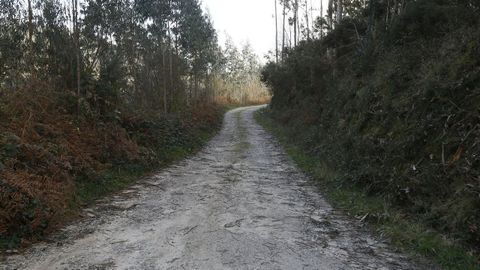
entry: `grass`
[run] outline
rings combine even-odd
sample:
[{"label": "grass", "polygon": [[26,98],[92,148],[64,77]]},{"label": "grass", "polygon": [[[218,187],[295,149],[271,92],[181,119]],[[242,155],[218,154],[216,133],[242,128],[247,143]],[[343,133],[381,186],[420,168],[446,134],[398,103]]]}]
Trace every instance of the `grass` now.
[{"label": "grass", "polygon": [[250,145],[247,139],[247,130],[243,123],[241,116],[241,112],[236,112],[235,117],[236,124],[238,128],[238,135],[239,133],[238,141],[235,146],[234,150],[238,153],[242,153],[247,149],[251,146]]},{"label": "grass", "polygon": [[358,187],[341,184],[341,174],[328,166],[319,158],[308,154],[291,140],[288,129],[270,118],[268,114],[268,109],[263,109],[255,112],[255,118],[259,124],[275,136],[298,166],[315,180],[322,189],[325,197],[335,208],[341,209],[350,216],[363,219],[368,222],[376,233],[389,239],[392,245],[400,250],[418,258],[426,258],[446,269],[471,270],[480,269],[479,259],[462,247],[456,244],[413,217],[405,216],[400,209],[397,209],[387,203],[379,196],[367,195],[364,190]]}]

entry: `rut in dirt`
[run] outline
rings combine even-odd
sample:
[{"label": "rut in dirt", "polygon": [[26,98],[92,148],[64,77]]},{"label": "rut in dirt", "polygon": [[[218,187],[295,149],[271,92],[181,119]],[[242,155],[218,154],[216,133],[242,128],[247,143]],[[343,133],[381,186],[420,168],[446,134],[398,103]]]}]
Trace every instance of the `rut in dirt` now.
[{"label": "rut in dirt", "polygon": [[5,269],[427,269],[428,267],[416,265],[406,256],[395,252],[383,241],[374,237],[357,221],[352,221],[334,209],[324,200],[315,184],[299,171],[275,140],[254,121],[253,114],[260,106],[235,109],[226,114],[222,131],[198,154],[140,182],[122,193],[100,201],[95,208],[86,210],[87,218],[77,224],[70,225],[47,242],[35,246],[23,254],[7,258],[3,263]]}]

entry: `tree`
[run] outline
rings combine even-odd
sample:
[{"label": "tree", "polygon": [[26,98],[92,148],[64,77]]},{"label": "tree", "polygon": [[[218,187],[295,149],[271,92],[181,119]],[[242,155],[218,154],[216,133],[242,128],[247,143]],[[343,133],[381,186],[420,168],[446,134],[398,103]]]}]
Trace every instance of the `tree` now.
[{"label": "tree", "polygon": [[293,7],[293,18],[294,36],[294,47],[298,46],[297,45],[298,31],[297,33],[298,21],[298,0],[294,0]]},{"label": "tree", "polygon": [[86,112],[97,117],[112,117],[121,107],[126,106],[144,111],[159,111],[163,114],[177,111],[193,104],[210,100],[213,94],[211,83],[213,70],[217,68],[217,63],[220,59],[216,33],[208,15],[203,12],[199,0],[83,0],[81,6],[79,1],[47,0],[42,1],[26,0],[22,7],[22,1],[10,0],[2,0],[0,6],[0,90],[17,88],[33,78],[48,82],[52,88],[75,94],[75,110],[78,116]]},{"label": "tree", "polygon": [[327,15],[327,22],[330,29],[333,29],[333,16],[334,0],[329,0],[328,4]]},{"label": "tree", "polygon": [[278,47],[278,19],[277,4],[277,0],[274,1],[275,7],[275,40],[275,44],[276,62],[278,63],[279,56]]},{"label": "tree", "polygon": [[269,93],[267,88],[259,81],[260,64],[257,56],[248,42],[243,45],[240,49],[235,45],[231,37],[227,35],[226,42],[219,58],[221,59],[216,67],[215,71],[217,75],[222,80],[216,80],[216,87],[217,95],[220,99],[240,104],[246,104],[249,102],[264,102],[268,99]]},{"label": "tree", "polygon": [[306,24],[307,38],[309,41],[310,37],[310,32],[309,17],[308,0],[305,0],[305,16]]},{"label": "tree", "polygon": [[28,37],[30,46],[32,45],[33,35],[33,14],[31,0],[28,0],[28,21],[29,35]]},{"label": "tree", "polygon": [[287,0],[283,0],[283,10],[282,14],[283,18],[282,33],[282,60],[283,60],[285,52],[286,46],[285,42],[286,36],[286,18]]},{"label": "tree", "polygon": [[76,57],[76,79],[77,85],[76,83],[77,91],[77,96],[79,100],[78,106],[80,106],[80,97],[81,93],[80,91],[81,77],[80,56],[80,36],[78,22],[78,0],[72,0],[72,21],[74,36],[75,51]]},{"label": "tree", "polygon": [[336,23],[338,24],[342,21],[343,17],[343,0],[336,0],[337,9],[336,16]]}]

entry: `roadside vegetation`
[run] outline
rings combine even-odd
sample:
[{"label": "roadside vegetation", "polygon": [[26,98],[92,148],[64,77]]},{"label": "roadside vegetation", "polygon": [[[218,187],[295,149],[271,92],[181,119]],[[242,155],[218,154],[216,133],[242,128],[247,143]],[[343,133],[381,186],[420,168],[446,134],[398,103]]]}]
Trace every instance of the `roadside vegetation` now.
[{"label": "roadside vegetation", "polygon": [[[0,3],[0,250],[13,249],[42,238],[48,233],[77,216],[79,209],[98,198],[127,186],[146,173],[154,171],[199,149],[221,126],[223,113],[227,107],[268,101],[268,93],[260,82],[257,56],[246,46],[240,55],[233,44],[225,50],[218,45],[216,33],[210,21],[197,0],[167,1],[134,0],[114,1],[5,0]],[[243,93],[239,73],[252,79],[248,82],[253,85],[248,93]],[[236,70],[230,69],[234,58]]]},{"label": "roadside vegetation", "polygon": [[[446,269],[479,269],[480,237],[480,159],[478,155],[480,144],[480,72],[480,6],[478,1],[413,0],[409,1],[372,1],[332,1],[325,18],[318,18],[313,30],[298,33],[316,33],[300,36],[297,47],[283,44],[277,62],[273,61],[264,67],[262,78],[272,90],[273,96],[269,109],[260,116],[262,122],[277,134],[297,163],[321,183],[327,195],[334,204],[362,220],[371,222],[381,234],[389,237],[395,245],[411,252],[433,258]],[[295,13],[295,1],[280,1]]]},{"label": "roadside vegetation", "polygon": [[353,218],[369,224],[377,235],[388,239],[395,248],[408,253],[418,260],[423,260],[427,258],[446,269],[478,269],[480,265],[477,258],[473,252],[437,231],[421,220],[406,214],[403,210],[385,200],[383,196],[377,194],[367,193],[363,187],[355,185],[349,185],[344,182],[345,175],[325,163],[325,159],[305,150],[304,145],[295,142],[295,131],[287,126],[280,125],[274,120],[268,108],[256,112],[255,118],[266,130],[273,134],[301,170],[305,172],[319,185],[322,193],[333,206]]},{"label": "roadside vegetation", "polygon": [[270,91],[260,79],[259,75],[262,67],[257,55],[253,51],[252,47],[248,42],[239,48],[234,43],[230,37],[228,37],[222,49],[219,63],[223,68],[216,73],[213,79],[212,86],[215,92],[216,102],[220,104],[237,104],[244,105],[267,104],[270,100]]}]

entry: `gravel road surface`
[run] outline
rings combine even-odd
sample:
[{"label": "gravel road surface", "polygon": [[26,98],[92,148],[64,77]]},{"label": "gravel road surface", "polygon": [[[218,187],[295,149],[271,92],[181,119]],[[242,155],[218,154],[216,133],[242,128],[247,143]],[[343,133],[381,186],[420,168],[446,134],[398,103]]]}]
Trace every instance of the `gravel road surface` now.
[{"label": "gravel road surface", "polygon": [[334,209],[325,201],[317,187],[295,166],[276,141],[254,121],[253,112],[261,107],[247,107],[233,110],[226,114],[221,132],[213,138],[205,148],[195,155],[137,183],[129,189],[99,201],[94,208],[84,210],[85,218],[55,234],[48,241],[37,244],[20,255],[9,256],[2,261],[4,269],[247,269],[426,269],[412,263],[406,256],[395,252],[382,241],[374,237],[363,227],[360,221],[350,219]]}]

